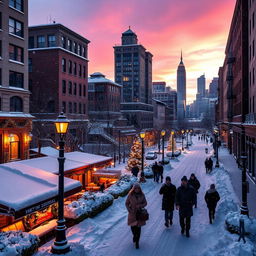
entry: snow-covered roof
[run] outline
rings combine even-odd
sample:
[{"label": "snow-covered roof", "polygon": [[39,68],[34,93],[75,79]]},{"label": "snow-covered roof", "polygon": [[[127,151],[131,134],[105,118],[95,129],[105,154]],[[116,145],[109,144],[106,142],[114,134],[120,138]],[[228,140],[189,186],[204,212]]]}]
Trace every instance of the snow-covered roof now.
[{"label": "snow-covered roof", "polygon": [[[56,149],[52,147],[48,146],[49,147],[41,147],[40,151],[41,153],[42,154],[48,156],[57,156],[59,155],[59,151]],[[30,150],[33,150],[31,151],[38,152],[38,148],[34,148]]]},{"label": "snow-covered roof", "polygon": [[34,118],[34,116],[32,116],[32,115],[28,113],[18,112],[6,112],[0,111],[0,117],[9,117],[24,118]]},{"label": "snow-covered roof", "polygon": [[94,72],[96,73],[91,74],[89,78],[88,79],[88,83],[106,83],[118,86],[118,87],[122,87],[122,85],[118,84],[113,81],[104,77],[106,76],[104,75],[103,74],[99,72]]},{"label": "snow-covered roof", "polygon": [[[22,216],[39,209],[34,206],[42,201],[47,204],[47,200],[50,200],[49,205],[53,203],[53,198],[56,198],[58,194],[58,176],[42,170],[43,169],[31,167],[22,163],[22,161],[17,162],[12,162],[0,165],[0,171],[1,175],[0,184],[0,212],[4,211],[6,214],[10,214],[17,217]],[[81,186],[81,182],[68,178],[64,178],[65,190],[65,194],[73,190],[74,193],[80,190]],[[15,213],[20,210],[20,213]]]}]

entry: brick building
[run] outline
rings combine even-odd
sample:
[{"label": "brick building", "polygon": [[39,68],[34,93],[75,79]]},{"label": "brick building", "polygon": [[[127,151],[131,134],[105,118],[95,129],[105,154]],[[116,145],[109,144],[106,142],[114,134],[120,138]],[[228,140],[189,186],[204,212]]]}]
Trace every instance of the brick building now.
[{"label": "brick building", "polygon": [[219,85],[218,94],[219,100],[217,108],[217,120],[219,125],[221,138],[228,146],[230,153],[234,154],[235,158],[239,159],[242,154],[246,154],[248,158],[248,163],[247,168],[252,177],[255,178],[256,162],[256,133],[254,100],[255,84],[254,78],[255,74],[255,29],[254,25],[255,19],[254,14],[256,9],[256,5],[254,1],[247,1],[237,0],[230,29],[225,53],[226,55],[223,66],[219,70]]},{"label": "brick building", "polygon": [[27,52],[28,46],[28,0],[14,0],[12,1],[0,1],[0,85],[0,163],[8,162],[15,160],[28,158],[29,143],[31,138],[30,133],[32,129],[32,117],[29,113],[29,101],[28,80],[28,56]]},{"label": "brick building", "polygon": [[37,118],[34,123],[34,127],[33,132],[35,139],[40,138],[45,138],[54,139],[55,135],[54,128],[51,122],[56,118],[62,110],[70,121],[69,132],[67,140],[67,146],[83,144],[86,140],[85,136],[88,120],[88,92],[87,94],[88,78],[88,40],[82,36],[62,25],[63,24],[52,24],[33,26],[29,27],[29,87],[32,94],[30,102],[31,112]]}]

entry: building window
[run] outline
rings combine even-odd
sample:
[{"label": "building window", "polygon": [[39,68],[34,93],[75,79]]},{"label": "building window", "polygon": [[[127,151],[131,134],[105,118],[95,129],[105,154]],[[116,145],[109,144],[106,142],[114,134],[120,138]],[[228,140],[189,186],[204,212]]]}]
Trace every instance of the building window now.
[{"label": "building window", "polygon": [[87,67],[83,66],[83,78],[86,78],[86,68]]},{"label": "building window", "polygon": [[65,94],[66,94],[66,81],[64,80],[62,80],[62,93]]},{"label": "building window", "polygon": [[78,43],[74,42],[74,46],[73,50],[74,48],[74,53],[78,54],[77,53],[77,44]]},{"label": "building window", "polygon": [[252,26],[254,30],[255,22],[255,13],[253,11],[252,18]]},{"label": "building window", "polygon": [[72,74],[72,62],[73,61],[69,60],[68,68],[69,72],[69,74]]},{"label": "building window", "polygon": [[66,59],[64,58],[62,58],[62,72],[66,72]]},{"label": "building window", "polygon": [[9,18],[9,33],[16,35],[23,38],[24,36],[24,34],[23,23],[15,19],[11,18]]},{"label": "building window", "polygon": [[85,47],[82,47],[82,56],[85,57],[86,57],[86,52]]},{"label": "building window", "polygon": [[64,100],[62,103],[62,109],[63,113],[66,113],[66,102]]},{"label": "building window", "polygon": [[9,6],[14,8],[18,10],[23,12],[24,8],[23,7],[23,0],[9,0]]},{"label": "building window", "polygon": [[0,29],[2,29],[2,12],[0,12]]},{"label": "building window", "polygon": [[30,57],[28,60],[28,68],[29,72],[32,72],[32,60]]},{"label": "building window", "polygon": [[82,67],[80,63],[79,65],[79,77],[83,76],[82,75]]},{"label": "building window", "polygon": [[46,39],[45,41],[45,36],[37,36],[37,47],[40,48],[44,48],[45,47]]},{"label": "building window", "polygon": [[2,40],[0,40],[0,60],[2,57]]},{"label": "building window", "polygon": [[254,58],[255,54],[255,41],[253,39],[252,52],[253,52],[252,55]]},{"label": "building window", "polygon": [[83,104],[83,114],[86,114],[86,106],[87,105]]},{"label": "building window", "polygon": [[78,94],[77,93],[77,85],[78,84],[74,83],[74,95]]},{"label": "building window", "polygon": [[34,36],[30,36],[29,39],[29,49],[35,48],[34,47]]},{"label": "building window", "polygon": [[69,81],[68,90],[70,95],[72,95],[72,83],[73,82]]},{"label": "building window", "polygon": [[78,44],[78,55],[81,55],[81,46],[82,45]]},{"label": "building window", "polygon": [[12,60],[17,61],[23,63],[24,59],[23,48],[19,47],[15,45],[10,44],[9,47],[9,59]]},{"label": "building window", "polygon": [[66,39],[63,35],[61,38],[62,44],[62,46],[65,50],[66,46]]},{"label": "building window", "polygon": [[23,112],[23,103],[22,98],[17,96],[14,96],[10,98],[10,112]]},{"label": "building window", "polygon": [[23,73],[13,72],[15,71],[9,71],[9,84],[11,87],[15,87],[22,88],[24,87],[24,77]]},{"label": "building window", "polygon": [[83,85],[79,84],[79,96],[82,96],[82,86]]},{"label": "building window", "polygon": [[72,113],[72,104],[73,103],[69,102],[69,113]]},{"label": "building window", "polygon": [[77,103],[75,101],[74,106],[74,113],[77,113]]},{"label": "building window", "polygon": [[56,36],[54,35],[49,35],[48,38],[48,47],[55,47],[56,45]]},{"label": "building window", "polygon": [[2,69],[0,67],[0,85],[2,85]]},{"label": "building window", "polygon": [[0,96],[0,111],[2,111],[2,100]]},{"label": "building window", "polygon": [[74,75],[77,75],[77,65],[74,61],[74,70],[73,71]]},{"label": "building window", "polygon": [[84,84],[83,89],[83,96],[86,97],[86,86]]},{"label": "building window", "polygon": [[83,104],[79,103],[79,114],[82,114],[82,105]]},{"label": "building window", "polygon": [[69,38],[68,40],[68,50],[71,51],[72,51],[72,42]]}]

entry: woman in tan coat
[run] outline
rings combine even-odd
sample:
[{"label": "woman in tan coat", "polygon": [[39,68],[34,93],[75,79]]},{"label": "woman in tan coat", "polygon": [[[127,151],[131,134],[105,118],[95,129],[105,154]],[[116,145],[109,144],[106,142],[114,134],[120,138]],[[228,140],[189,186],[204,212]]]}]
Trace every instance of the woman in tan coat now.
[{"label": "woman in tan coat", "polygon": [[145,225],[146,221],[137,220],[136,215],[137,211],[143,208],[147,205],[147,202],[144,194],[139,184],[140,183],[135,183],[133,187],[129,193],[126,202],[126,207],[128,211],[128,225],[131,226],[131,230],[133,234],[133,241],[137,250],[139,247],[139,242],[141,231],[141,226]]}]

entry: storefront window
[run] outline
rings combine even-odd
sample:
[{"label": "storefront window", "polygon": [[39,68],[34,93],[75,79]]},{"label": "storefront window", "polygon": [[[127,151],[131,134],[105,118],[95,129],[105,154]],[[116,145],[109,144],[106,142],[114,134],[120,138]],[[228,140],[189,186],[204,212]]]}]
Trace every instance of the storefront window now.
[{"label": "storefront window", "polygon": [[19,159],[20,155],[19,144],[20,146],[19,137],[15,134],[10,134],[9,137],[10,145],[9,150],[10,148],[10,160],[14,160]]}]

